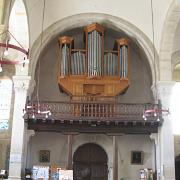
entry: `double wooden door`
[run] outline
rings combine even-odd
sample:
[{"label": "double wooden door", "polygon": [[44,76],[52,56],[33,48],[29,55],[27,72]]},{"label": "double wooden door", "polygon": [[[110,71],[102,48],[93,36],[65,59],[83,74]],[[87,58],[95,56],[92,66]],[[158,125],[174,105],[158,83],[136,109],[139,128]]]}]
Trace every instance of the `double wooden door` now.
[{"label": "double wooden door", "polygon": [[78,149],[75,153],[73,159],[74,163],[73,164],[74,180],[107,180],[107,156],[104,150],[99,146],[95,144],[89,143],[78,148]]}]

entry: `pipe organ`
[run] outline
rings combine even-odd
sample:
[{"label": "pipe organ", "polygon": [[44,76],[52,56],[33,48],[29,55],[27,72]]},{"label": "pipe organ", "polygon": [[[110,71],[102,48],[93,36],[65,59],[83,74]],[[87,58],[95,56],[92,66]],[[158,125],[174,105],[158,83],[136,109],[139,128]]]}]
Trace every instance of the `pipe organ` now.
[{"label": "pipe organ", "polygon": [[84,49],[74,49],[74,41],[73,37],[67,36],[63,36],[59,38],[59,48],[60,53],[58,83],[60,88],[75,99],[75,97],[85,96],[106,97],[113,97],[124,92],[128,88],[129,84],[129,40],[124,38],[116,39],[114,47],[112,50],[104,50],[104,27],[96,23],[94,23],[84,28],[85,40],[85,45]]}]

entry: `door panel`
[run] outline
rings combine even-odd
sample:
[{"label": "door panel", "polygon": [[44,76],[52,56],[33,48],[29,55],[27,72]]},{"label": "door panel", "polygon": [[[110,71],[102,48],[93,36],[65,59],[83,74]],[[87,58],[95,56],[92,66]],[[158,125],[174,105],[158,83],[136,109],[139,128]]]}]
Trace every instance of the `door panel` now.
[{"label": "door panel", "polygon": [[73,160],[74,160],[73,167],[74,176],[74,180],[107,180],[107,157],[106,153],[101,147],[97,145],[92,143],[88,143],[78,148],[74,155]]}]

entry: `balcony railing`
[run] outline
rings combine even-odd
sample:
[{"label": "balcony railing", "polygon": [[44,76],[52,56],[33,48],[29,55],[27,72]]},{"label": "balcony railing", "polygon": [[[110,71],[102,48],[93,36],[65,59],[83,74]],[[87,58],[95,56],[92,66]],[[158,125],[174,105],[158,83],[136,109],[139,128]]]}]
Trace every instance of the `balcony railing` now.
[{"label": "balcony railing", "polygon": [[[160,119],[161,121],[162,117],[161,110],[161,106],[157,104],[131,104],[113,103],[99,102],[95,102],[90,102],[39,102],[28,103],[26,106],[24,113],[25,113],[24,118],[25,120],[32,119],[42,119],[63,120],[72,120],[87,121],[89,120],[98,121],[145,121],[143,120],[152,121],[156,121]],[[155,109],[157,114],[153,114],[154,111],[151,112],[153,113],[146,114],[146,119],[144,119],[143,114],[148,110],[153,110]]]}]

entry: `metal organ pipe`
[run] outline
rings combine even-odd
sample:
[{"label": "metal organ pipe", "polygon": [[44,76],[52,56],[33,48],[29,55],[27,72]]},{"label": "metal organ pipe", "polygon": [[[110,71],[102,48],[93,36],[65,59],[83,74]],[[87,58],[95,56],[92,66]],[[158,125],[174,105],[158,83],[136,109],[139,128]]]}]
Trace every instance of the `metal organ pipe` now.
[{"label": "metal organ pipe", "polygon": [[120,47],[120,77],[123,78],[127,78],[128,76],[128,46],[126,45],[124,45]]},{"label": "metal organ pipe", "polygon": [[95,30],[89,33],[88,34],[88,76],[97,76],[101,75],[101,66],[102,54],[101,50],[102,52],[102,38],[99,32]]},{"label": "metal organ pipe", "polygon": [[118,69],[117,71],[118,67],[118,58],[117,54],[109,52],[105,54],[104,57],[104,71],[105,75],[110,76],[117,76],[118,74],[117,75]]},{"label": "metal organ pipe", "polygon": [[69,54],[69,46],[68,48],[67,44],[63,44],[65,45],[62,47],[61,53],[62,51],[61,56],[61,76],[66,76],[68,73],[68,68]]},{"label": "metal organ pipe", "polygon": [[71,55],[72,64],[71,62],[71,64],[72,74],[75,75],[83,75],[85,72],[85,54],[79,51],[74,53]]},{"label": "metal organ pipe", "polygon": [[98,58],[99,68],[99,75],[103,74],[102,73],[102,67],[101,69],[102,61],[102,37],[100,36],[98,36],[98,44],[99,54]]}]

